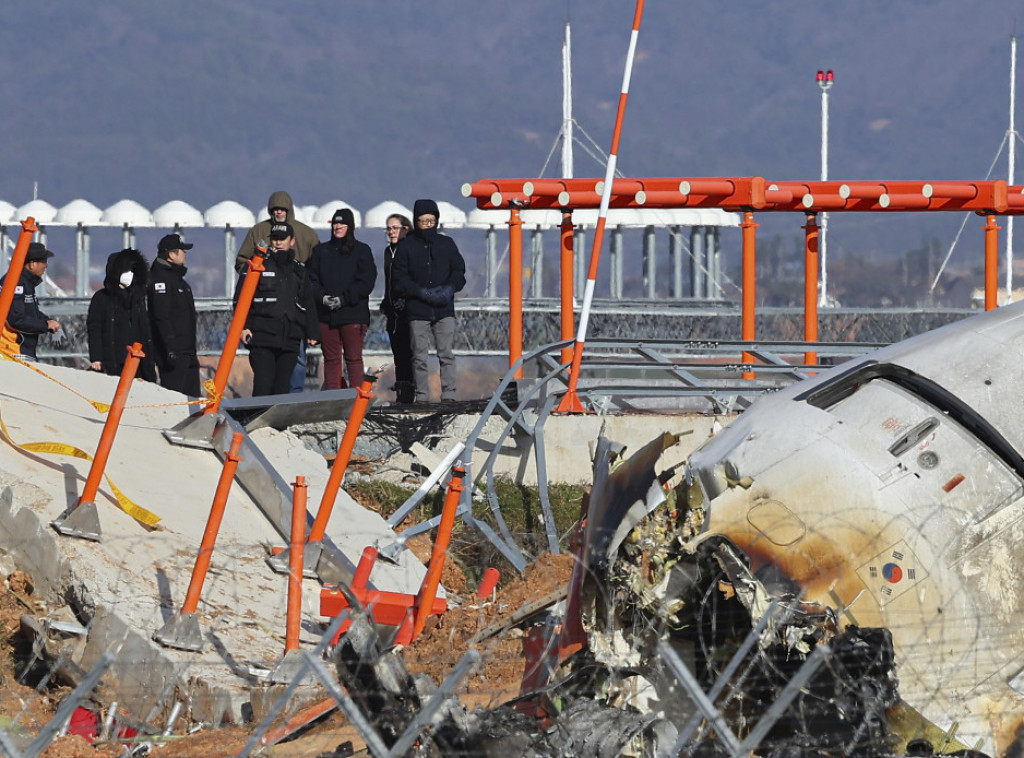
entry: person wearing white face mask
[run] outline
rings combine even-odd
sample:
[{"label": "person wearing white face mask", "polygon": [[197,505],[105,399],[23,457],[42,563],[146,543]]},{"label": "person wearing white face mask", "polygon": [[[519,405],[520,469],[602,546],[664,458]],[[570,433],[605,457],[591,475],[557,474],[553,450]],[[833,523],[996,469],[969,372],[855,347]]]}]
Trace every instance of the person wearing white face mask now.
[{"label": "person wearing white face mask", "polygon": [[149,381],[157,381],[146,295],[149,276],[149,265],[139,250],[127,248],[108,256],[103,288],[94,293],[88,310],[87,325],[90,369],[112,375],[120,375],[126,361],[128,347],[136,342],[140,343],[145,356],[141,361],[136,376]]}]

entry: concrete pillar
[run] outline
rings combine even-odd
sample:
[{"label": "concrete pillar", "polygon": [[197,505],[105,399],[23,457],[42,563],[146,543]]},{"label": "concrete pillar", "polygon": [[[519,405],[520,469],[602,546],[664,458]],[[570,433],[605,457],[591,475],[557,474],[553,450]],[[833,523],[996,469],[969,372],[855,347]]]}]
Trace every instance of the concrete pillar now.
[{"label": "concrete pillar", "polygon": [[709,281],[708,298],[719,299],[723,298],[720,240],[720,232],[718,227],[705,227],[706,248],[713,273],[713,278]]},{"label": "concrete pillar", "polygon": [[691,263],[691,296],[695,298],[703,298],[707,297],[706,278],[706,265],[703,242],[704,242],[701,227],[693,226],[690,231]]},{"label": "concrete pillar", "polygon": [[650,225],[644,228],[643,237],[643,267],[644,273],[643,277],[645,297],[653,301],[656,297],[656,248],[655,227]]},{"label": "concrete pillar", "polygon": [[611,259],[610,263],[611,277],[611,297],[618,300],[622,299],[623,289],[623,232],[621,226],[616,226],[611,233],[610,255]]},{"label": "concrete pillar", "polygon": [[497,232],[493,225],[487,229],[485,237],[485,248],[486,252],[485,269],[485,296],[489,298],[496,298],[497,260]]},{"label": "concrete pillar", "polygon": [[0,225],[0,272],[4,273],[9,269],[10,255],[8,251],[8,230],[6,225]]},{"label": "concrete pillar", "polygon": [[577,227],[574,233],[574,256],[575,260],[574,273],[574,293],[577,298],[582,298],[585,291],[586,282],[588,273],[588,262],[586,256],[586,230],[582,227]]},{"label": "concrete pillar", "polygon": [[122,248],[135,248],[135,233],[134,228],[125,223],[122,232]]},{"label": "concrete pillar", "polygon": [[683,278],[682,274],[683,270],[682,256],[681,231],[680,227],[677,225],[669,228],[669,244],[670,258],[673,276],[672,281],[672,298],[678,300],[683,299]]},{"label": "concrete pillar", "polygon": [[543,289],[543,232],[540,226],[536,226],[531,232],[530,242],[531,252],[531,276],[530,289],[531,297],[536,298],[541,298]]},{"label": "concrete pillar", "polygon": [[80,223],[76,227],[76,242],[75,265],[76,269],[75,284],[75,294],[79,297],[84,297],[90,295],[90,288],[89,284],[90,270],[89,230]]},{"label": "concrete pillar", "polygon": [[225,279],[224,292],[226,297],[232,298],[234,294],[235,282],[235,261],[236,257],[235,244],[235,232],[229,224],[225,226],[224,247],[224,269]]}]

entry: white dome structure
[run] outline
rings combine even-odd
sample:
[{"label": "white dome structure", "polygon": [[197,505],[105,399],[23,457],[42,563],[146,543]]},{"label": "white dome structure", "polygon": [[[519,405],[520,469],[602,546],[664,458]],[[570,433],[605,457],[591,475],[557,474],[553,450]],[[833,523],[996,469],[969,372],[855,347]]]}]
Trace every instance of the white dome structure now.
[{"label": "white dome structure", "polygon": [[311,225],[317,228],[328,228],[335,211],[341,208],[347,208],[353,211],[355,226],[358,228],[362,226],[362,214],[347,202],[340,200],[334,200],[320,206],[312,216],[312,221]]},{"label": "white dome structure", "polygon": [[161,206],[152,212],[152,216],[156,226],[169,228],[180,227],[204,227],[204,218],[202,213],[194,207],[183,201],[173,200]]},{"label": "white dome structure", "polygon": [[57,213],[57,208],[45,201],[40,199],[36,199],[18,208],[15,214],[18,220],[23,220],[32,217],[38,224],[47,224],[53,221]]},{"label": "white dome structure", "polygon": [[207,209],[204,215],[205,224],[211,227],[230,227],[236,229],[252,227],[256,222],[255,215],[237,201],[225,200]]},{"label": "white dome structure", "polygon": [[114,226],[124,226],[136,228],[141,227],[151,227],[155,226],[152,215],[149,210],[133,200],[124,199],[105,209],[101,219],[102,223]]},{"label": "white dome structure", "polygon": [[474,209],[468,214],[465,226],[471,229],[487,229],[493,226],[497,228],[507,227],[507,223],[510,217],[510,212],[506,210],[492,210]]},{"label": "white dome structure", "polygon": [[58,225],[87,227],[100,224],[103,211],[98,207],[85,199],[75,199],[59,209],[53,222]]},{"label": "white dome structure", "polygon": [[467,220],[467,214],[461,209],[451,203],[444,201],[437,201],[438,208],[440,214],[439,223],[441,227],[453,229],[465,227]]},{"label": "white dome structure", "polygon": [[369,228],[374,228],[385,229],[388,216],[396,214],[401,215],[411,220],[412,216],[411,209],[395,201],[387,200],[373,207],[366,212],[365,217],[365,226]]},{"label": "white dome structure", "polygon": [[16,207],[12,204],[5,201],[0,201],[0,224],[6,224],[18,220],[16,217]]},{"label": "white dome structure", "polygon": [[[307,213],[307,208],[314,208],[317,206],[295,206],[293,209],[295,219],[308,225],[311,225],[310,217]],[[268,220],[270,216],[268,209],[264,206],[254,210],[254,214],[256,221]]]}]

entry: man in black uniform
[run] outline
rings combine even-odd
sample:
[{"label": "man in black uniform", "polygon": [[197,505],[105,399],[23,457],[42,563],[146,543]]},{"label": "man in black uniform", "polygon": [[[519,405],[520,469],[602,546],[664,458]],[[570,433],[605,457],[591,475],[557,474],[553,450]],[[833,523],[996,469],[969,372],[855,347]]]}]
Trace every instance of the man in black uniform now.
[{"label": "man in black uniform", "polygon": [[[48,265],[48,259],[54,255],[42,243],[32,242],[28,247],[23,268],[15,289],[6,324],[2,324],[2,335],[0,345],[4,351],[14,355],[18,355],[24,359],[35,361],[37,344],[41,334],[58,332],[62,325],[41,312],[35,290],[40,283]],[[6,277],[6,273],[0,280],[1,286]]]},{"label": "man in black uniform", "polygon": [[184,278],[187,271],[185,264],[187,252],[194,245],[184,243],[177,233],[163,236],[158,245],[158,254],[151,267],[148,298],[156,363],[159,369],[161,386],[194,397],[199,397],[201,392],[196,340],[197,318],[192,290]]}]

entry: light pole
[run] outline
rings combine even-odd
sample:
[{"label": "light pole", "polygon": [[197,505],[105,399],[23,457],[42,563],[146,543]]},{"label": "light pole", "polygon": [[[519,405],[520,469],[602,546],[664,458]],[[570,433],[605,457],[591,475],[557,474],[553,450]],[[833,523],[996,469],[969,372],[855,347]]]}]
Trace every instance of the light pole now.
[{"label": "light pole", "polygon": [[[819,70],[816,76],[817,83],[821,91],[821,180],[826,181],[828,177],[828,93],[834,81],[834,76],[832,70],[823,71]],[[819,306],[824,308],[828,306],[827,287],[827,243],[828,215],[825,211],[820,216],[819,241],[821,280],[821,284],[819,296]]]}]

